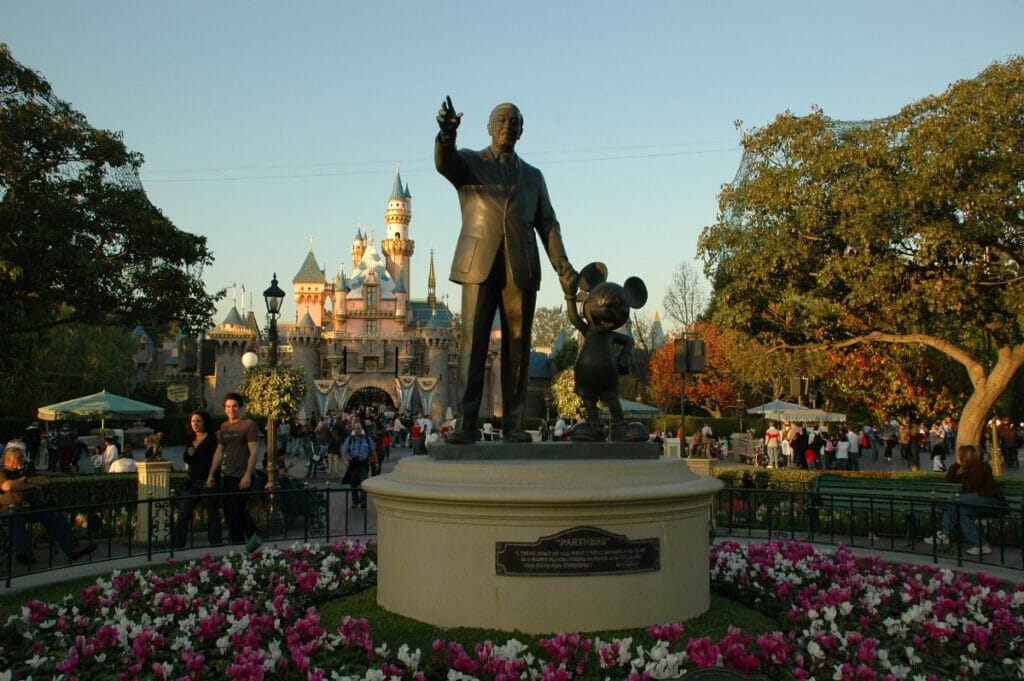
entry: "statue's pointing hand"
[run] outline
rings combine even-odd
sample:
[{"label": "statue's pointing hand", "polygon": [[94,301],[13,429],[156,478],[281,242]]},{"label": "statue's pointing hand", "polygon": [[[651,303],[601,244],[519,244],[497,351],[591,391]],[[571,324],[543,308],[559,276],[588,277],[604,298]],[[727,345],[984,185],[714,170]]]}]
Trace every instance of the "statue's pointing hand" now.
[{"label": "statue's pointing hand", "polygon": [[462,113],[456,113],[450,96],[447,96],[440,109],[437,118],[440,130],[444,137],[450,139],[454,137],[457,129],[461,121]]}]

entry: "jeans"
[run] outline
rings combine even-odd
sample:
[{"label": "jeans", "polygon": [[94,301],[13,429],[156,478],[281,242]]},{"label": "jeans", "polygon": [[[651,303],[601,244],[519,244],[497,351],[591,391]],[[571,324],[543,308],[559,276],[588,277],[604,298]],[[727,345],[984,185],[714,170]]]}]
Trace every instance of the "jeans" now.
[{"label": "jeans", "polygon": [[178,521],[175,528],[174,543],[175,547],[182,547],[186,545],[195,507],[201,502],[206,507],[208,523],[208,540],[210,545],[220,545],[222,541],[221,502],[216,489],[205,488],[205,480],[191,480],[189,487],[181,497]]},{"label": "jeans", "polygon": [[54,542],[69,556],[76,543],[74,536],[65,516],[59,512],[43,509],[37,510],[14,510],[12,518],[11,527],[13,548],[18,553],[30,551],[31,547],[29,541],[27,526],[27,521],[40,522],[45,526]]},{"label": "jeans", "polygon": [[242,478],[238,477],[222,475],[222,490],[226,495],[224,499],[225,517],[228,525],[230,542],[235,543],[244,543],[250,536],[256,532],[256,527],[248,512],[249,490],[240,490],[239,486]]},{"label": "jeans", "polygon": [[369,477],[370,466],[368,461],[352,461],[349,465],[354,467],[354,473],[355,479],[353,483],[352,501],[353,505],[358,504],[366,506],[367,500],[365,491],[361,487],[361,483]]},{"label": "jeans", "polygon": [[951,535],[957,512],[959,515],[959,524],[966,542],[972,546],[979,546],[981,542],[980,533],[974,521],[986,509],[1001,509],[1004,505],[1002,501],[994,497],[986,497],[973,493],[961,493],[960,498],[960,506],[956,506],[952,499],[942,517],[942,528],[946,535]]}]

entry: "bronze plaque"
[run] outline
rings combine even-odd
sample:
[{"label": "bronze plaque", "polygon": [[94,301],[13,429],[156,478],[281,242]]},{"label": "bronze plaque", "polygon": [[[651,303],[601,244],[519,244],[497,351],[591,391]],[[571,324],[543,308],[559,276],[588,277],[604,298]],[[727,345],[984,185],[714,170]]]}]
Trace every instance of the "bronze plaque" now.
[{"label": "bronze plaque", "polygon": [[655,571],[660,570],[660,538],[654,538],[635,540],[594,527],[576,527],[542,538],[535,542],[496,542],[496,574],[511,576],[571,576],[620,574]]}]

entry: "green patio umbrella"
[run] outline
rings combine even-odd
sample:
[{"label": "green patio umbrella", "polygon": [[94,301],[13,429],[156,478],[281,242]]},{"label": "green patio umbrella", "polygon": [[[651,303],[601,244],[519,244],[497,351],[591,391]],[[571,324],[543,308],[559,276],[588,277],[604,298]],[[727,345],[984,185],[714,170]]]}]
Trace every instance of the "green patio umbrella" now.
[{"label": "green patio umbrella", "polygon": [[101,430],[105,430],[105,419],[162,419],[164,415],[164,408],[110,393],[105,391],[38,408],[36,417],[46,421],[99,419],[101,423]]}]

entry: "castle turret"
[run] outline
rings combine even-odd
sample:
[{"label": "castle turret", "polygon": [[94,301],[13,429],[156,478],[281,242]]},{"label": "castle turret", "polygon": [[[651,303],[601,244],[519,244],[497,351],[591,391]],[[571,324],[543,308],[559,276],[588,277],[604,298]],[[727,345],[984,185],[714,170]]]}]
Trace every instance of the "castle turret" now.
[{"label": "castle turret", "polygon": [[296,305],[296,322],[308,313],[316,326],[322,327],[324,323],[325,311],[325,305],[327,297],[327,285],[325,273],[319,266],[311,247],[302,266],[293,279],[294,298]]},{"label": "castle turret", "polygon": [[[289,334],[289,341],[292,348],[292,366],[304,368],[310,380],[320,377],[320,357],[319,350],[321,334],[310,314],[306,313]],[[304,399],[303,408],[307,416],[317,410],[315,391],[309,385]]]},{"label": "castle turret", "polygon": [[385,214],[386,237],[381,243],[381,249],[387,259],[387,269],[392,278],[401,282],[404,289],[409,291],[410,261],[416,243],[409,239],[409,225],[411,221],[411,195],[407,185],[403,187],[400,173],[397,169],[392,191]]},{"label": "castle turret", "polygon": [[212,391],[206,397],[212,413],[222,413],[223,396],[238,386],[244,375],[244,368],[241,362],[241,357],[246,351],[258,351],[258,335],[245,323],[234,304],[220,326],[207,332],[207,338],[214,343],[214,356],[215,362]]},{"label": "castle turret", "polygon": [[366,236],[361,227],[357,227],[357,233],[353,240],[350,251],[352,256],[352,265],[354,271],[357,268],[359,263],[362,259],[366,249]]}]

